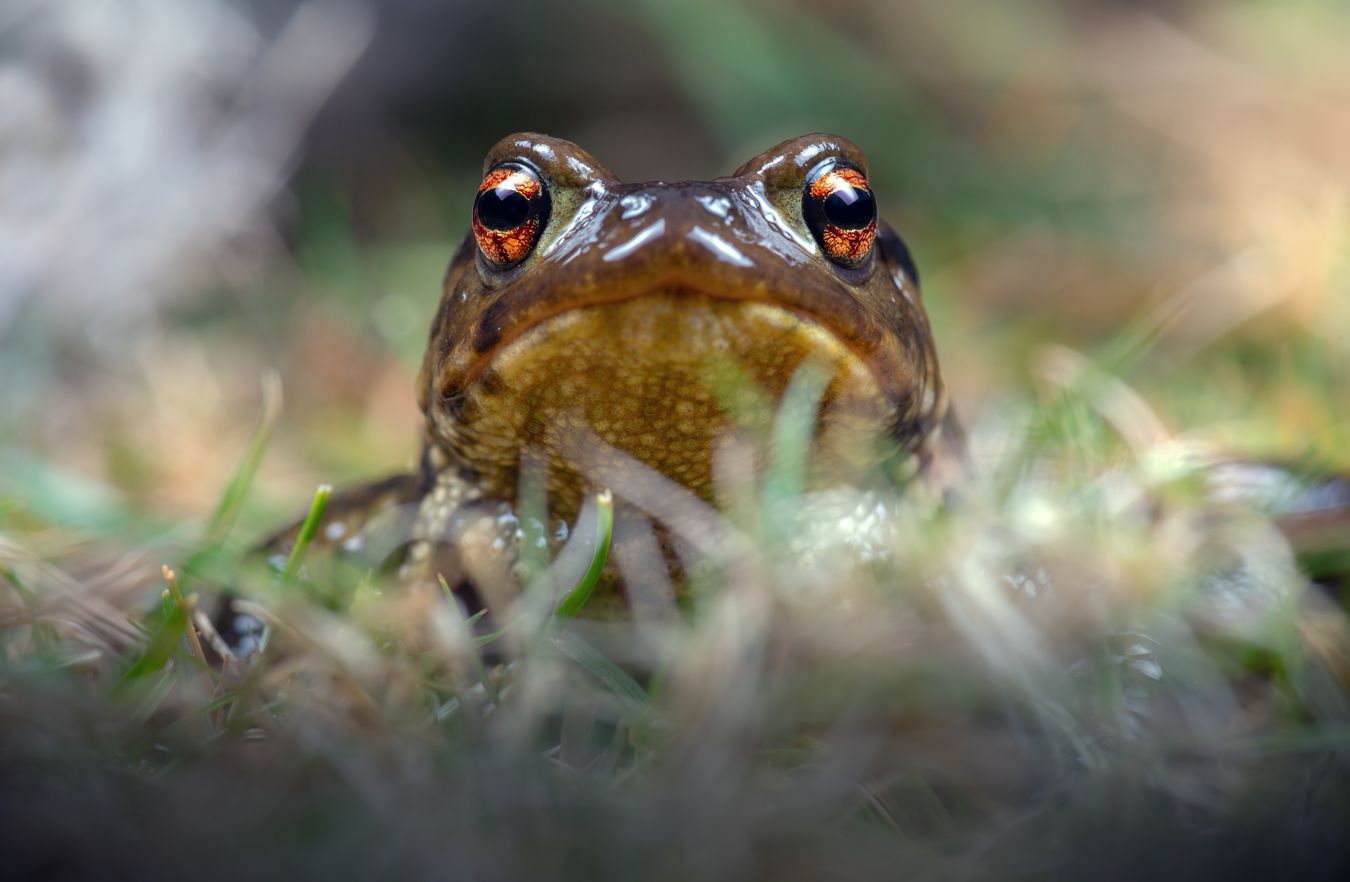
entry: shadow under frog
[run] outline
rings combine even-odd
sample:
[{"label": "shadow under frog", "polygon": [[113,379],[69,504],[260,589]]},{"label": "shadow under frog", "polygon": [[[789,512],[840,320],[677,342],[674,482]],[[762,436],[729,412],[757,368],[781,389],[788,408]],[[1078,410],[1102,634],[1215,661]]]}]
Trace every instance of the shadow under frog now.
[{"label": "shadow under frog", "polygon": [[[510,571],[520,536],[515,508],[525,474],[545,489],[552,536],[564,535],[589,495],[607,487],[616,495],[616,546],[602,579],[614,604],[623,602],[622,551],[628,536],[643,537],[673,574],[683,566],[673,521],[680,510],[716,504],[728,470],[761,471],[764,457],[717,457],[731,440],[763,436],[793,379],[813,370],[818,383],[809,478],[811,486],[866,483],[887,474],[941,488],[961,469],[962,443],[944,386],[914,264],[904,243],[878,216],[863,154],[846,139],[817,133],[786,141],[753,158],[731,175],[708,181],[622,183],[576,144],[529,132],[502,138],[485,158],[483,183],[473,201],[472,228],[450,263],[415,390],[426,422],[419,470],[334,496],[311,553],[384,557],[405,582],[446,580],[471,612],[484,606],[484,582]],[[293,526],[264,543],[269,554],[285,554],[298,532]]]}]

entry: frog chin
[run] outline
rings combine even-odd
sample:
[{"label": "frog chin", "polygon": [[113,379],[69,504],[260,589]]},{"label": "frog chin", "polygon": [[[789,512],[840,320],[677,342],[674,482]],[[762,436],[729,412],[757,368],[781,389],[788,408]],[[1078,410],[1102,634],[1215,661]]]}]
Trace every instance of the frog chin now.
[{"label": "frog chin", "polygon": [[768,303],[712,298],[682,290],[572,309],[544,320],[499,349],[456,403],[456,414],[438,419],[438,429],[456,455],[500,493],[511,495],[524,451],[536,452],[548,463],[550,491],[563,509],[573,508],[596,483],[576,460],[579,447],[614,450],[617,457],[653,469],[708,500],[717,497],[715,451],[736,439],[761,452],[746,461],[763,466],[769,439],[790,385],[802,391],[804,408],[793,408],[815,442],[811,476],[819,481],[836,482],[874,466],[885,449],[881,440],[894,417],[870,367],[827,328],[805,316]]}]

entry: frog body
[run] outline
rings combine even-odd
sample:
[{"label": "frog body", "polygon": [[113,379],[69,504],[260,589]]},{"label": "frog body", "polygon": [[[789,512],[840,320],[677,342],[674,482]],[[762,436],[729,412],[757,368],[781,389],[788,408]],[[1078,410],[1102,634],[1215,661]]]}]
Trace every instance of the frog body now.
[{"label": "frog body", "polygon": [[[818,133],[788,140],[755,157],[729,176],[701,182],[623,184],[582,148],[560,139],[528,133],[506,136],[488,152],[470,231],[449,265],[415,391],[426,422],[418,470],[336,496],[317,537],[319,547],[335,554],[369,550],[374,531],[403,581],[450,584],[471,610],[484,604],[482,581],[510,571],[522,531],[516,507],[526,483],[547,499],[547,535],[558,539],[575,522],[587,497],[607,488],[616,496],[619,544],[630,521],[653,527],[666,565],[680,569],[669,527],[673,508],[717,504],[724,476],[718,453],[732,440],[767,432],[793,379],[814,372],[819,388],[810,479],[813,486],[874,480],[901,459],[905,474],[939,488],[961,469],[962,440],[946,394],[914,264],[903,241],[877,215],[863,154],[844,138]],[[297,534],[294,526],[268,540],[267,551],[284,554]],[[606,585],[621,590],[622,574],[607,566]]]}]

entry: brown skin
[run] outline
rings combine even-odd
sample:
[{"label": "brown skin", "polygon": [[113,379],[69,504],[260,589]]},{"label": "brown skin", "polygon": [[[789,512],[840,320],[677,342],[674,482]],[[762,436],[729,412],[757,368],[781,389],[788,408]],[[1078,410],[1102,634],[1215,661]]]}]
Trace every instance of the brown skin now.
[{"label": "brown skin", "polygon": [[[753,158],[731,176],[703,182],[625,184],[570,141],[529,133],[505,137],[487,154],[485,174],[507,161],[531,167],[548,191],[552,208],[526,258],[504,270],[486,260],[470,232],[448,269],[417,386],[418,401],[427,418],[421,470],[337,496],[319,537],[330,546],[356,548],[374,519],[408,538],[399,557],[403,579],[434,582],[441,575],[476,607],[483,599],[484,583],[507,574],[514,556],[514,505],[522,468],[547,477],[550,516],[573,522],[584,497],[608,485],[619,499],[620,539],[625,518],[655,525],[668,565],[677,568],[657,496],[718,503],[727,479],[716,452],[730,437],[760,439],[772,425],[776,403],[805,366],[824,379],[810,480],[816,485],[871,482],[893,469],[897,454],[929,484],[944,484],[961,459],[961,435],[951,414],[913,266],[903,242],[883,222],[876,225],[876,241],[853,267],[826,258],[801,209],[809,174],[827,159],[841,160],[866,175],[866,159],[850,141],[823,133],[791,139]],[[281,552],[293,538],[294,528],[275,537],[266,547]],[[610,567],[606,581],[617,587],[622,577]],[[746,468],[755,472],[764,458],[751,455]]]}]

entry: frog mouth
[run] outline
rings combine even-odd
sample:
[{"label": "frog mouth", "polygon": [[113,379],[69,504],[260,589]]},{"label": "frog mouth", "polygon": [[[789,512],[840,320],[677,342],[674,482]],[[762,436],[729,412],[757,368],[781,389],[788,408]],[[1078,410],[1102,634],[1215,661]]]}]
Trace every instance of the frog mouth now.
[{"label": "frog mouth", "polygon": [[789,285],[774,285],[774,279],[756,279],[747,284],[713,289],[689,285],[679,278],[649,286],[619,286],[588,292],[584,297],[563,287],[542,293],[528,288],[505,291],[480,317],[473,332],[470,357],[462,360],[452,358],[443,364],[439,387],[443,395],[453,397],[468,391],[498,360],[503,351],[542,328],[554,326],[570,314],[623,306],[633,303],[664,303],[671,307],[662,312],[673,316],[684,310],[696,311],[713,302],[759,308],[760,314],[779,313],[784,323],[818,331],[824,349],[844,348],[870,370],[879,395],[903,411],[910,404],[915,380],[913,359],[895,329],[849,295],[804,273]]}]

